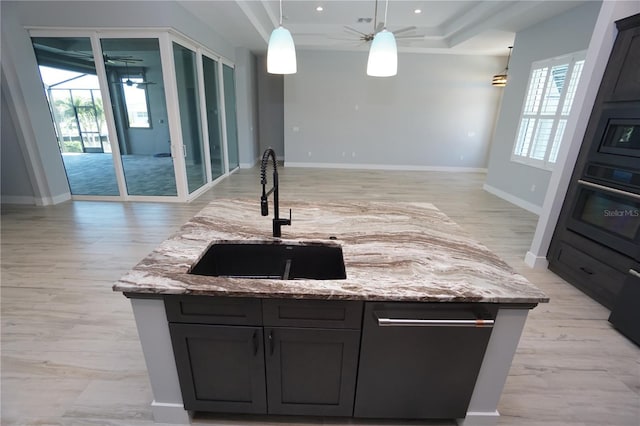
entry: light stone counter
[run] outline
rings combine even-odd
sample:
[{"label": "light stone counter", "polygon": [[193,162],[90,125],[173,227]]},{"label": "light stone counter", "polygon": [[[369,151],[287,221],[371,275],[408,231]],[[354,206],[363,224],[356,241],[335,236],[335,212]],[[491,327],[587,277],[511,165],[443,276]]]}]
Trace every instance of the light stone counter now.
[{"label": "light stone counter", "polygon": [[[238,297],[334,299],[393,301],[466,302],[514,303],[535,304],[548,301],[548,297],[485,247],[467,236],[461,228],[431,204],[423,203],[310,203],[285,201],[281,206],[282,216],[286,216],[288,207],[293,211],[292,225],[282,227],[283,239],[271,238],[271,218],[260,216],[259,201],[221,199],[211,203],[189,221],[173,236],[164,242],[114,285],[114,290],[137,294],[193,294]],[[213,243],[224,241],[281,241],[285,243],[329,242],[331,237],[337,238],[334,242],[342,246],[347,276],[345,280],[284,280],[228,278],[193,275],[187,273]]]}]

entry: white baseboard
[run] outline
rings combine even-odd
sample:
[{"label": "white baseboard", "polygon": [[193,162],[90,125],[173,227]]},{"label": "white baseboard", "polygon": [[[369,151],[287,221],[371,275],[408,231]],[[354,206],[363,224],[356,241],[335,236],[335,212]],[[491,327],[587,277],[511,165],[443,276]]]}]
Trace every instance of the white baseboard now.
[{"label": "white baseboard", "polygon": [[488,192],[513,204],[526,210],[539,216],[542,210],[543,209],[539,206],[508,193],[485,183],[483,185],[483,189]]},{"label": "white baseboard", "polygon": [[11,204],[30,205],[34,205],[36,204],[34,196],[18,196],[6,195],[2,195],[0,201],[3,204]]},{"label": "white baseboard", "polygon": [[260,159],[260,157],[258,157],[254,159],[253,162],[241,163],[239,163],[239,168],[244,169],[249,169],[253,167],[257,164]]},{"label": "white baseboard", "polygon": [[65,193],[51,197],[34,198],[35,204],[39,206],[45,206],[58,204],[72,199],[71,193]]},{"label": "white baseboard", "polygon": [[191,424],[192,413],[184,409],[183,405],[180,403],[159,403],[154,400],[151,404],[152,412],[154,420],[157,423],[181,424],[186,425]]},{"label": "white baseboard", "polygon": [[71,193],[66,193],[51,197],[45,197],[23,196],[1,195],[0,202],[3,204],[13,204],[28,205],[45,206],[57,204],[70,200],[71,200]]},{"label": "white baseboard", "polygon": [[324,163],[290,162],[285,160],[284,165],[285,167],[300,168],[319,168],[342,169],[367,170],[411,171],[426,171],[449,172],[464,172],[487,173],[487,168],[459,167],[435,166],[405,165],[366,164],[352,163]]},{"label": "white baseboard", "polygon": [[467,412],[465,419],[457,419],[458,426],[496,426],[498,422],[500,415],[498,411],[492,412]]},{"label": "white baseboard", "polygon": [[524,260],[525,264],[531,268],[540,270],[548,268],[548,259],[544,256],[538,256],[530,251],[528,251],[525,256]]}]

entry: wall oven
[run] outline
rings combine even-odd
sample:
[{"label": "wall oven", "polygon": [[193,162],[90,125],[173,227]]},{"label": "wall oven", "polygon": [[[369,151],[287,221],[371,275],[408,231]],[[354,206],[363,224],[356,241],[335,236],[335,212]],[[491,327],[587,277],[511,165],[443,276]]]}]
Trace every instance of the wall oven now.
[{"label": "wall oven", "polygon": [[614,164],[627,167],[636,168],[640,167],[640,102],[635,102],[603,109],[595,134],[595,140],[600,141],[592,145],[590,160],[605,164]]},{"label": "wall oven", "polygon": [[640,170],[636,170],[617,166],[594,163],[589,163],[586,168],[582,179],[578,180],[577,195],[574,199],[571,215],[566,226],[573,231],[636,260],[640,262]]}]

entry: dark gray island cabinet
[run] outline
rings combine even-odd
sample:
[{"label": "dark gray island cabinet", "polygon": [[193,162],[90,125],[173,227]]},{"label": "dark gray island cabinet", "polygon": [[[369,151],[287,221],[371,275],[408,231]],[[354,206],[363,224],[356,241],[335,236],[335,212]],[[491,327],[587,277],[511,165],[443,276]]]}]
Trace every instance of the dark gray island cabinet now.
[{"label": "dark gray island cabinet", "polygon": [[[281,300],[239,299],[181,296],[169,296],[164,298],[185,409],[192,410],[233,413],[352,416],[360,340],[361,302],[297,300]],[[201,308],[195,316],[189,314],[197,305]]]},{"label": "dark gray island cabinet", "polygon": [[[429,203],[329,203],[322,206],[322,218],[318,219],[319,206],[306,203],[291,203],[297,212],[296,239],[269,238],[269,222],[262,230],[256,203],[236,200],[214,201],[113,286],[130,298],[153,393],[152,410],[155,422],[188,424],[194,411],[234,413],[412,419],[456,419],[460,426],[496,426],[499,417],[498,404],[529,310],[549,298],[482,245],[468,238],[459,227]],[[194,275],[188,272],[214,242],[286,244],[317,244],[334,235],[344,254],[346,280],[236,278]]]}]

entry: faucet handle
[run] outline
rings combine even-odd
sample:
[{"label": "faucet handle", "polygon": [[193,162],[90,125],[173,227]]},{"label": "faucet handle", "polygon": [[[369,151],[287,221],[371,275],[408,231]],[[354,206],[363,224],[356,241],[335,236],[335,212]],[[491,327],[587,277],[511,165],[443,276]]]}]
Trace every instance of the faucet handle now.
[{"label": "faucet handle", "polygon": [[263,216],[267,216],[268,214],[268,201],[266,197],[262,197],[261,200],[261,215]]},{"label": "faucet handle", "polygon": [[292,215],[292,211],[290,208],[289,210],[289,226],[291,223]]}]

